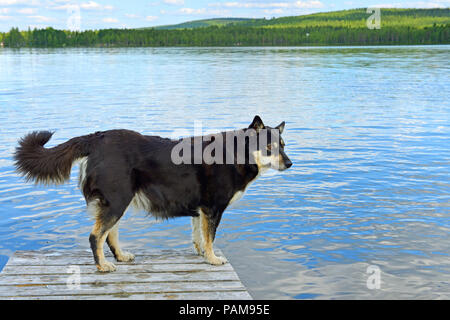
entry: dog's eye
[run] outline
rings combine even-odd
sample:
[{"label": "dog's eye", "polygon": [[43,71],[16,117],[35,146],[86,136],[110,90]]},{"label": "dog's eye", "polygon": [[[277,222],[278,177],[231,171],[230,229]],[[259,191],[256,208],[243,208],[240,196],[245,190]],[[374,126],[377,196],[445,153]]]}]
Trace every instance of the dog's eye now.
[{"label": "dog's eye", "polygon": [[270,144],[268,145],[267,146],[267,150],[271,150],[272,149],[272,145]]}]

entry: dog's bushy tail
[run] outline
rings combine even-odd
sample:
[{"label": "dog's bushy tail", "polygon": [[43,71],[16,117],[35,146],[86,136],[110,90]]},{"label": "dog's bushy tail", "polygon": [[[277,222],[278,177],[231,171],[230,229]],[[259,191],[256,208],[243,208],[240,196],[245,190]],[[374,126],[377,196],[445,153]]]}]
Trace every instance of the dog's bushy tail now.
[{"label": "dog's bushy tail", "polygon": [[69,179],[73,161],[88,155],[89,145],[84,137],[78,137],[56,146],[52,148],[44,148],[44,145],[52,138],[53,133],[48,131],[35,131],[25,136],[21,139],[14,155],[16,170],[26,177],[27,181],[35,181],[36,183],[51,184],[49,183],[61,184]]}]

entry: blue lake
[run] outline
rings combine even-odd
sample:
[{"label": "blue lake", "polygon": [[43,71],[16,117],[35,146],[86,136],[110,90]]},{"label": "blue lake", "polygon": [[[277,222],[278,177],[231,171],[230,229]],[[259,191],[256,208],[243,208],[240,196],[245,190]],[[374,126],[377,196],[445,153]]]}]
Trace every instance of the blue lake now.
[{"label": "blue lake", "polygon": [[[285,150],[295,165],[284,172],[269,172],[251,185],[244,197],[225,212],[215,243],[225,254],[255,299],[399,299],[450,298],[450,64],[450,46],[406,46],[399,47],[239,48],[176,48],[16,50],[0,49],[0,269],[16,250],[89,248],[88,236],[93,224],[77,185],[78,166],[74,166],[70,182],[61,186],[36,186],[26,182],[14,172],[12,156],[19,138],[32,130],[53,130],[57,132],[47,146],[54,146],[72,137],[114,128],[128,128],[145,134],[172,137],[193,133],[194,123],[200,123],[205,133],[247,127],[257,113],[270,126],[286,121]],[[121,220],[121,237],[124,247],[135,253],[141,248],[186,248],[191,246],[189,217],[162,222],[130,209]],[[381,281],[379,289],[368,289],[368,266],[379,267]]]}]

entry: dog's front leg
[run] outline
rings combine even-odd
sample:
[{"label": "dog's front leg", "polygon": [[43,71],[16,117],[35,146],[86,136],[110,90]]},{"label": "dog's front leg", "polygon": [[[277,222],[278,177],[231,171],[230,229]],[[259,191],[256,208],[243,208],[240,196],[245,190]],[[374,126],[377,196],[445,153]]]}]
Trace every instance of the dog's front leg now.
[{"label": "dog's front leg", "polygon": [[200,214],[199,218],[200,220],[200,230],[201,234],[204,253],[204,256],[207,262],[214,265],[221,265],[226,263],[228,261],[223,257],[219,257],[215,255],[213,248],[213,242],[215,238],[216,229],[220,221],[220,216],[216,217],[212,217],[210,214],[206,213],[202,210],[199,210]]},{"label": "dog's front leg", "polygon": [[200,224],[200,217],[198,216],[196,217],[192,217],[191,224],[192,222],[192,240],[194,248],[196,251],[198,255],[204,255],[203,251],[202,238]]}]

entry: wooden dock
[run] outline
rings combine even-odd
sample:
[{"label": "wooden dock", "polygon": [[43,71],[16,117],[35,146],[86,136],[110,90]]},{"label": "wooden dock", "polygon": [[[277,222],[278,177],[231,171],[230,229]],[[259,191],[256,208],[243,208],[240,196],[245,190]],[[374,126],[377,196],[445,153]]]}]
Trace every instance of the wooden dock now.
[{"label": "wooden dock", "polygon": [[[90,250],[53,250],[51,251],[17,251],[9,260],[0,274],[0,299],[144,299],[157,299],[161,300],[172,299],[212,300],[231,299],[252,299],[236,273],[230,263],[220,266],[213,266],[206,263],[203,258],[195,254],[190,250],[147,250],[136,253],[135,261],[130,263],[116,263],[117,271],[110,273],[101,273],[96,270]],[[114,261],[111,255],[107,256],[108,261]],[[223,256],[222,252],[216,248],[216,253]]]}]

